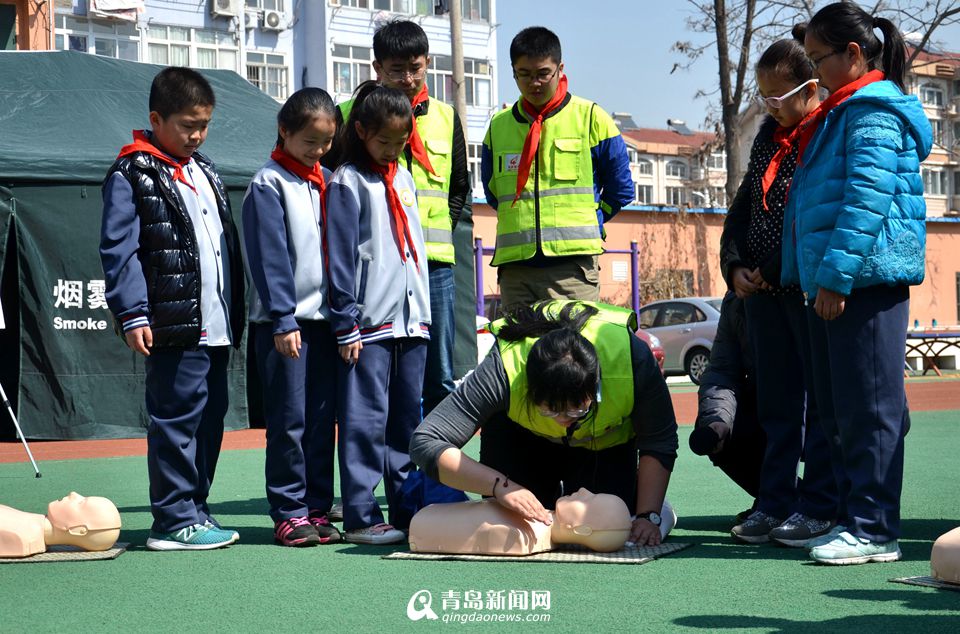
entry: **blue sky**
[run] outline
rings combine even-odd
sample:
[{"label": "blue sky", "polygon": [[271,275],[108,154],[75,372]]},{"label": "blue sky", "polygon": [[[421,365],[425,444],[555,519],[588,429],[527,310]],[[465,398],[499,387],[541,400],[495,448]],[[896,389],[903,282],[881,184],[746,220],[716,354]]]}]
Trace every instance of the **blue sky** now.
[{"label": "blue sky", "polygon": [[[709,99],[693,99],[699,88],[717,86],[717,62],[714,56],[704,56],[693,69],[669,72],[674,63],[685,61],[680,55],[669,50],[676,40],[695,40],[706,37],[687,30],[685,21],[692,7],[682,0],[599,0],[595,2],[580,0],[498,0],[497,5],[498,68],[500,101],[512,103],[519,96],[509,66],[509,44],[514,35],[525,26],[542,25],[556,32],[561,39],[565,66],[571,92],[598,102],[607,111],[630,112],[640,127],[665,128],[667,118],[683,119],[692,128],[701,129],[709,104]],[[934,38],[943,42],[960,42],[960,26],[938,31]]]}]

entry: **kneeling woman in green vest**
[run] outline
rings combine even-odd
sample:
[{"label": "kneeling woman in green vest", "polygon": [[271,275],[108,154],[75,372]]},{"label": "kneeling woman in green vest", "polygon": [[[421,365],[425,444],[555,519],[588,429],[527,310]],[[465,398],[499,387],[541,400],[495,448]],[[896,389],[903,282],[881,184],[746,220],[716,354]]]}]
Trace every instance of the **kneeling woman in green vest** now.
[{"label": "kneeling woman in green vest", "polygon": [[[636,514],[630,540],[640,545],[657,545],[661,539],[660,524],[674,521],[660,516],[678,445],[676,422],[668,389],[648,346],[634,335],[637,320],[631,310],[589,302],[555,301],[521,309],[491,326],[498,343],[476,370],[424,420],[412,436],[410,456],[428,475],[452,487],[489,496],[528,519],[550,523],[549,512],[558,497],[584,487],[593,492],[619,495]],[[474,461],[460,449],[481,429],[480,462]]]}]

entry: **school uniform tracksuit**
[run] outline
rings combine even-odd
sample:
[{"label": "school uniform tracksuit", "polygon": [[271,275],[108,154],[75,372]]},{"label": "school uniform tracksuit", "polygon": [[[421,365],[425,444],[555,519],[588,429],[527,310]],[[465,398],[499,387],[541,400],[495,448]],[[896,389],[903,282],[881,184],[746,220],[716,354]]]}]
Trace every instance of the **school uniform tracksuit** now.
[{"label": "school uniform tracksuit", "polygon": [[[262,381],[267,440],[265,471],[270,515],[275,522],[307,515],[309,511],[327,512],[332,505],[336,395],[335,366],[338,361],[336,343],[330,330],[325,257],[322,248],[321,194],[315,186],[270,160],[254,177],[244,199],[243,213],[245,260],[255,291],[251,293],[249,314],[259,373]],[[299,330],[302,345],[297,359],[286,357],[276,350],[273,336]]]},{"label": "school uniform tracksuit", "polygon": [[351,163],[338,168],[329,182],[328,197],[330,276],[330,319],[339,344],[363,343],[356,366],[338,362],[338,444],[345,531],[379,524],[384,520],[373,490],[383,478],[391,524],[400,529],[408,527],[410,518],[399,513],[400,488],[413,467],[407,450],[414,428],[420,423],[420,404],[430,322],[428,267],[412,175],[400,166],[393,185],[404,207],[413,244],[404,249],[405,260],[401,258],[386,196],[385,185],[379,176],[357,170]]},{"label": "school uniform tracksuit", "polygon": [[[236,286],[231,269],[240,253],[231,253],[232,241],[225,230],[221,215],[229,218],[229,209],[221,209],[212,184],[193,158],[181,170],[190,184],[174,180],[170,192],[193,227],[200,277],[199,300],[201,319],[198,347],[155,345],[146,359],[146,406],[150,421],[147,435],[151,509],[154,517],[153,531],[168,533],[187,526],[205,523],[210,517],[207,499],[214,476],[223,434],[223,419],[228,407],[227,368],[230,346],[241,333],[234,333],[230,322]],[[121,319],[125,330],[150,325],[156,329],[161,308],[155,305],[151,293],[160,293],[155,273],[145,274],[139,258],[122,256],[139,252],[141,235],[146,232],[138,212],[141,203],[127,178],[120,172],[112,172],[103,188],[105,210],[102,230],[101,251],[111,310]],[[172,205],[163,197],[158,204]],[[161,167],[173,174],[173,168]]]}]

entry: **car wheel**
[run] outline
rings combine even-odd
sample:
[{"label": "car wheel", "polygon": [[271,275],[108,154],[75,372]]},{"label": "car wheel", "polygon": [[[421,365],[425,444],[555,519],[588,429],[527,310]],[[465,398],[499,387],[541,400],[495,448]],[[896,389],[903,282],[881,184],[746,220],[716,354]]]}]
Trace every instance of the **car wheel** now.
[{"label": "car wheel", "polygon": [[708,365],[709,361],[709,351],[703,348],[696,348],[688,354],[685,366],[686,372],[693,383],[699,385],[701,377]]}]

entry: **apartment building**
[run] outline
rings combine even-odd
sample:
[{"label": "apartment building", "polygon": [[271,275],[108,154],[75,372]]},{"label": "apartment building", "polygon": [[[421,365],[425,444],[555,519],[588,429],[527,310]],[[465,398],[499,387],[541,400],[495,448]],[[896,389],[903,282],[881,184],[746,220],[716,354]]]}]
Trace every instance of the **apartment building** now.
[{"label": "apartment building", "polygon": [[[449,0],[109,0],[56,0],[53,21],[55,32],[53,48],[164,65],[182,65],[205,69],[226,69],[235,71],[279,102],[303,86],[318,86],[328,90],[337,102],[347,100],[360,82],[374,77],[372,39],[375,29],[388,20],[402,18],[417,21],[427,33],[431,43],[431,65],[426,79],[431,97],[453,103],[452,56],[449,17],[443,13]],[[483,196],[479,178],[480,146],[488,120],[497,107],[495,0],[462,0],[468,156],[476,196]]]},{"label": "apartment building", "polygon": [[716,134],[689,130],[683,122],[669,120],[670,129],[635,128],[629,115],[614,112],[614,117],[621,129],[628,151],[635,190],[634,205],[706,208],[726,207],[725,181],[726,177],[725,154],[720,148]]}]

